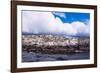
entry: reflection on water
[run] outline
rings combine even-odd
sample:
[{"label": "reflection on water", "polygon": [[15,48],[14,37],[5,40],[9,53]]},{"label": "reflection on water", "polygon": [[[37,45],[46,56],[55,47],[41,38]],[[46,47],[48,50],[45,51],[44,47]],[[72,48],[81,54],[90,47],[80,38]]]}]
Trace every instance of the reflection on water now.
[{"label": "reflection on water", "polygon": [[64,54],[65,55],[61,54],[52,54],[54,55],[48,54],[43,54],[39,53],[29,52],[23,51],[22,54],[22,62],[34,62],[47,61],[56,61],[69,60],[78,60],[89,59],[90,57],[90,56],[89,52],[80,53],[72,54],[68,54],[70,55],[66,54],[68,55]]}]

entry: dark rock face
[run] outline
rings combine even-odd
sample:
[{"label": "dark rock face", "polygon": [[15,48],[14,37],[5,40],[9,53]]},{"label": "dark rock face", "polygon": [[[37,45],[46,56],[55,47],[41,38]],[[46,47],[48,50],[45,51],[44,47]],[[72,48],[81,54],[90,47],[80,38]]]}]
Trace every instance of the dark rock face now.
[{"label": "dark rock face", "polygon": [[49,54],[71,54],[75,53],[88,52],[89,50],[89,45],[90,47],[89,43],[90,44],[89,38],[85,37],[76,38],[72,37],[74,38],[66,38],[62,36],[54,35],[23,35],[22,40],[22,49],[23,51],[32,52],[38,53]]}]

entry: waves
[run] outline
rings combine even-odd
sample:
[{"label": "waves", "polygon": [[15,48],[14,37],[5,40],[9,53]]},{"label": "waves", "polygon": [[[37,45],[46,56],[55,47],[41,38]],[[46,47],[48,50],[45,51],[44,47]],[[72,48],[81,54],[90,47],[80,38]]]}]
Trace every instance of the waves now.
[{"label": "waves", "polygon": [[89,52],[82,53],[72,54],[68,55],[68,54],[61,55],[63,54],[51,54],[53,55],[49,54],[43,54],[39,53],[29,52],[23,51],[22,54],[22,62],[35,62],[48,61],[58,61],[71,60],[78,60],[89,59],[90,57]]}]

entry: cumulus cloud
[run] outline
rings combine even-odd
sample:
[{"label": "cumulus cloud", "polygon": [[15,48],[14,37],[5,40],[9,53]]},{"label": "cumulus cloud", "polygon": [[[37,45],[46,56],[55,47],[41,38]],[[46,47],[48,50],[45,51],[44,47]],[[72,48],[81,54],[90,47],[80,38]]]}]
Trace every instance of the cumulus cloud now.
[{"label": "cumulus cloud", "polygon": [[39,12],[27,11],[23,11],[22,14],[22,31],[24,32],[37,34],[42,33],[47,33],[58,34],[73,35],[79,35],[84,34],[85,35],[89,35],[89,25],[84,24],[83,22],[75,21],[71,23],[63,23],[59,17],[57,17],[55,18],[53,14],[51,13],[53,12]]},{"label": "cumulus cloud", "polygon": [[64,13],[60,12],[53,12],[54,15],[64,18],[66,18],[66,15]]}]

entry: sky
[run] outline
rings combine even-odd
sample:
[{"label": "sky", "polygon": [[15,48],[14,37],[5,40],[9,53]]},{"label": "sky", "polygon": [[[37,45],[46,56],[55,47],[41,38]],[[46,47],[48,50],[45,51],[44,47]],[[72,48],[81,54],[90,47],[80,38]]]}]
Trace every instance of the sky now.
[{"label": "sky", "polygon": [[27,33],[40,34],[40,33],[45,34],[57,34],[62,35],[77,36],[89,36],[90,32],[90,14],[88,13],[84,13],[68,12],[52,12],[36,11],[28,11],[22,10],[22,31],[23,33]]}]

